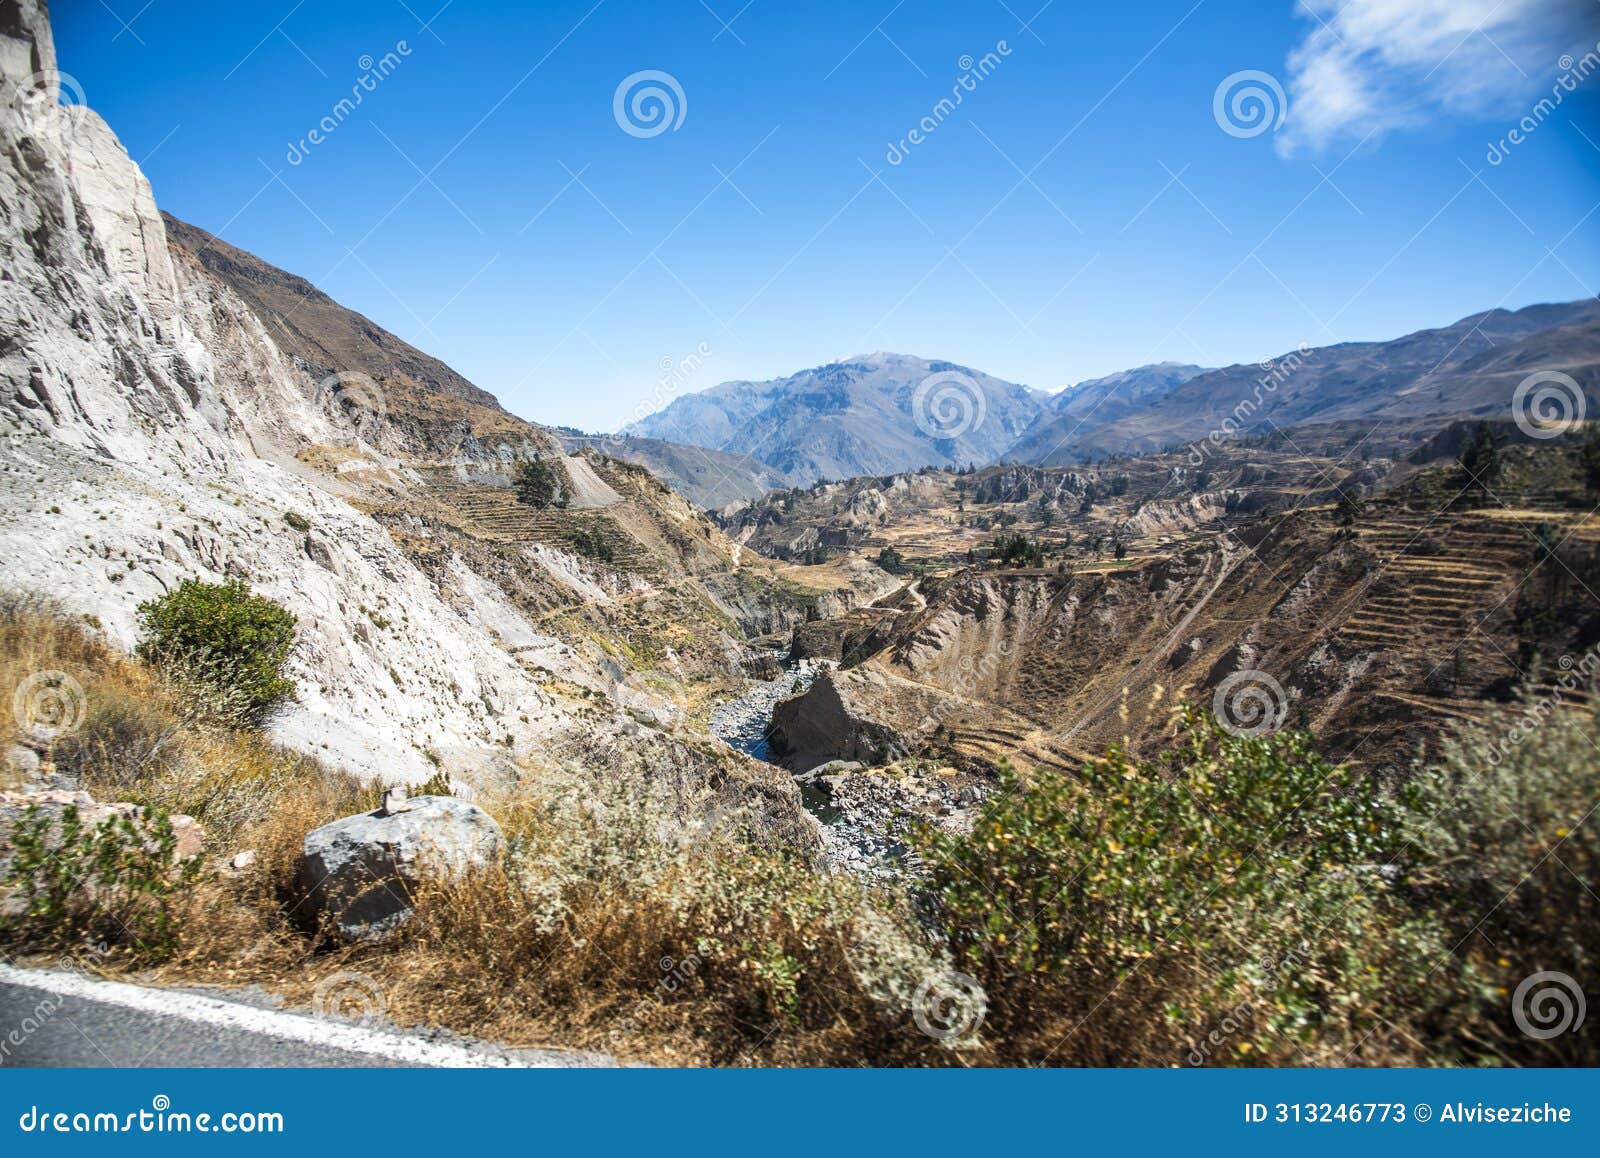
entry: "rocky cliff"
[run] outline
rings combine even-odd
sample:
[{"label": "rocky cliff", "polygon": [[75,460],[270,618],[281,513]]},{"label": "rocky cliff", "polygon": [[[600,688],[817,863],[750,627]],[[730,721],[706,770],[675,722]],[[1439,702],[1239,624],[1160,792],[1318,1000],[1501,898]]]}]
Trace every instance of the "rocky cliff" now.
[{"label": "rocky cliff", "polygon": [[[291,662],[300,698],[273,727],[279,740],[371,777],[419,780],[440,763],[467,783],[577,762],[602,774],[652,766],[702,780],[767,774],[710,744],[690,716],[697,681],[708,672],[736,680],[746,656],[739,616],[760,614],[764,580],[752,573],[742,605],[723,605],[700,580],[741,571],[738,547],[648,474],[594,455],[566,456],[544,430],[513,417],[451,370],[264,263],[159,213],[149,184],[98,113],[62,105],[47,12],[40,0],[0,6],[0,254],[0,583],[41,590],[94,621],[115,644],[133,643],[137,605],[188,578],[241,578],[297,615],[301,636]],[[517,505],[506,487],[513,460],[533,453],[555,460],[573,501],[547,516]],[[294,318],[294,294],[308,299],[308,312]]]}]

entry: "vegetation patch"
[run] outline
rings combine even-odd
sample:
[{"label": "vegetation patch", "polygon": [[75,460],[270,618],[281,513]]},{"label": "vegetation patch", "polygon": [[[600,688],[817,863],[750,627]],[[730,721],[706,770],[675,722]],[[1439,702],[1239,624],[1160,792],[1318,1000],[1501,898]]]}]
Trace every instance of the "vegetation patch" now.
[{"label": "vegetation patch", "polygon": [[296,638],[296,618],[291,612],[264,596],[254,595],[243,581],[233,580],[219,585],[191,579],[183,581],[175,591],[140,605],[138,611],[142,636],[136,654],[198,691],[210,715],[246,726],[259,726],[296,695],[295,683],[284,672]]}]

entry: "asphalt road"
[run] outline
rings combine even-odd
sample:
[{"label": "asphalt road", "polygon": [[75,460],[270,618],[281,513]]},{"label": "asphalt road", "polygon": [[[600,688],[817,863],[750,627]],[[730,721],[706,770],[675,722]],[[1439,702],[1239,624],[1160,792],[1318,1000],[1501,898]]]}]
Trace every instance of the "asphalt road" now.
[{"label": "asphalt road", "polygon": [[449,1035],[411,1033],[381,1023],[371,1024],[279,1011],[260,1001],[238,1000],[221,993],[158,989],[97,980],[69,971],[20,969],[0,963],[0,1067],[567,1067],[615,1064],[602,1056],[543,1050],[510,1050]]}]

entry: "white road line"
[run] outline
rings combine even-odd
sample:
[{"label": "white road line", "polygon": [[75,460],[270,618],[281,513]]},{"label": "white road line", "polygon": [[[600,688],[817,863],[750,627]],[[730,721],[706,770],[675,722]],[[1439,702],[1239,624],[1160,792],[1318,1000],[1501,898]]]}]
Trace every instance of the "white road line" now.
[{"label": "white road line", "polygon": [[477,1053],[458,1046],[425,1042],[348,1023],[268,1010],[186,993],[144,988],[124,983],[95,980],[70,972],[20,969],[0,963],[0,982],[165,1017],[175,1018],[249,1035],[255,1035],[385,1059],[404,1064],[443,1068],[560,1068],[559,1061],[518,1062],[502,1057]]}]

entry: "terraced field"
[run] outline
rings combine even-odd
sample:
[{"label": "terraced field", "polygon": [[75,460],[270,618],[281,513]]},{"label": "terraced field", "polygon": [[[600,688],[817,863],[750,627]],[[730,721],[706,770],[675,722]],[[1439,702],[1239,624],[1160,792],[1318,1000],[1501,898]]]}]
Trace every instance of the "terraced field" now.
[{"label": "terraced field", "polygon": [[[605,510],[539,509],[520,502],[509,488],[481,482],[463,482],[439,471],[431,471],[426,496],[444,510],[457,528],[483,539],[506,543],[546,542],[565,545],[581,554],[609,553],[608,565],[618,570],[650,576],[660,568],[636,538],[627,534]],[[622,500],[607,510],[624,507],[632,500]]]}]

